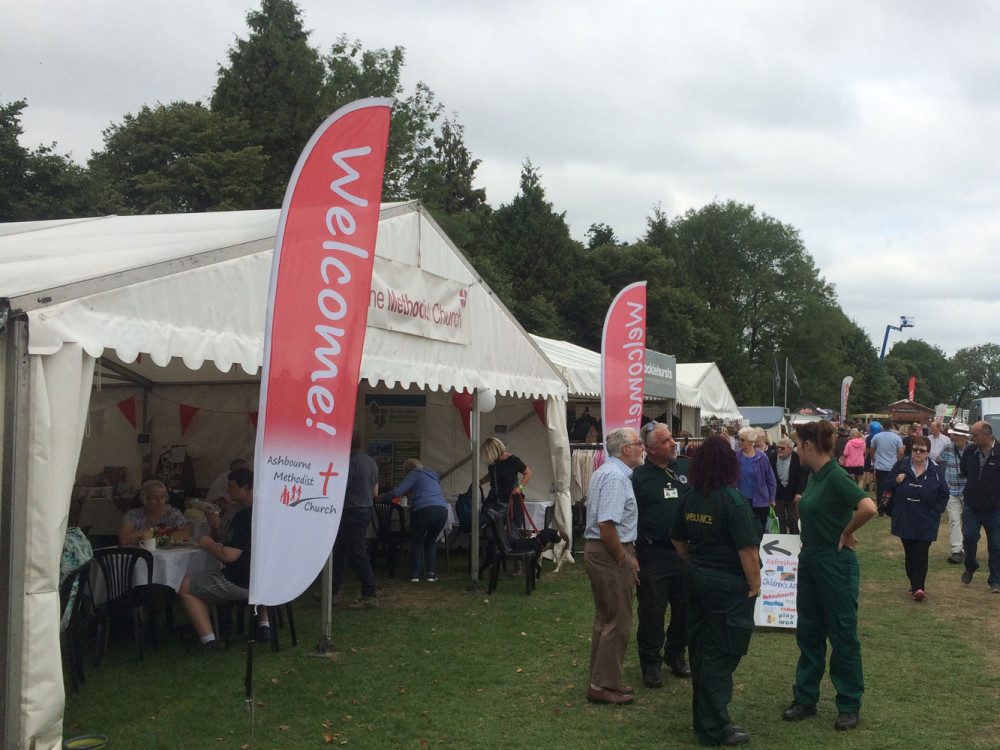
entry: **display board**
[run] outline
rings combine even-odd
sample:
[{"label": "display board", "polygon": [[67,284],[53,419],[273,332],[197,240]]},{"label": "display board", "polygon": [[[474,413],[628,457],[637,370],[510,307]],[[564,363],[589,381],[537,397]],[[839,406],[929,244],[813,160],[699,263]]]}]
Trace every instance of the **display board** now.
[{"label": "display board", "polygon": [[364,397],[364,417],[368,452],[375,460],[379,468],[379,492],[388,490],[398,485],[404,477],[403,464],[409,458],[421,459],[421,441],[424,425],[426,396],[418,394],[369,394]]}]

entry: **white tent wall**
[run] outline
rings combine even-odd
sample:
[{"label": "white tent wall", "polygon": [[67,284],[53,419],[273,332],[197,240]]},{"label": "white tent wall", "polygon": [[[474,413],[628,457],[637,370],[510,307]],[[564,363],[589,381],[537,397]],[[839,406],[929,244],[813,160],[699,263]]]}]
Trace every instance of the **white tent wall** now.
[{"label": "white tent wall", "polygon": [[21,731],[25,747],[47,748],[60,747],[64,698],[59,640],[59,563],[68,520],[68,505],[87,415],[94,361],[77,346],[68,344],[52,355],[31,357],[28,493],[27,539],[29,546],[25,571],[24,633],[31,635],[22,642]]}]

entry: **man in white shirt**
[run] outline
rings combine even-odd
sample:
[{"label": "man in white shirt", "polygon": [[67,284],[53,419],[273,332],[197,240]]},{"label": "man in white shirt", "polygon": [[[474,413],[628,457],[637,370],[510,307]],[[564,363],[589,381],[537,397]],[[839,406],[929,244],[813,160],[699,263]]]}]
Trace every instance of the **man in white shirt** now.
[{"label": "man in white shirt", "polygon": [[951,442],[948,436],[944,435],[941,430],[941,421],[935,420],[931,425],[931,433],[929,437],[930,443],[930,449],[929,456],[932,460],[937,461],[940,454],[944,447]]}]

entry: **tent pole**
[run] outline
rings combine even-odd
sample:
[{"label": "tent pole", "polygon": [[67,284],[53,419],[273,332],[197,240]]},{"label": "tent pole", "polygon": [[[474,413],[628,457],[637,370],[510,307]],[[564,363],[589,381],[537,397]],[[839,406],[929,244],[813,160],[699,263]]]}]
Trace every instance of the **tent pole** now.
[{"label": "tent pole", "polygon": [[476,590],[478,586],[479,551],[479,500],[478,483],[480,475],[480,461],[479,446],[481,441],[480,436],[480,389],[476,388],[473,393],[473,408],[470,415],[470,439],[472,451],[471,461],[472,465],[472,514],[470,534],[470,581],[469,590]]},{"label": "tent pole", "polygon": [[24,642],[25,544],[27,529],[27,510],[30,368],[28,352],[28,323],[25,317],[10,319],[0,330],[0,383],[3,391],[3,401],[0,405],[0,590],[6,593],[0,595],[0,641],[3,645],[2,662],[5,666],[0,675],[0,747],[21,747],[22,647]]}]

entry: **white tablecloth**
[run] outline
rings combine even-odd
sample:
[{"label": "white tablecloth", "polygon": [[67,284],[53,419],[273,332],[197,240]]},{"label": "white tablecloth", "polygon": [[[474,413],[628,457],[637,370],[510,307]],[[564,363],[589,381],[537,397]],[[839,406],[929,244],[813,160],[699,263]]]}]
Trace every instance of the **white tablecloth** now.
[{"label": "white tablecloth", "polygon": [[[168,586],[177,592],[186,574],[199,572],[221,570],[223,564],[217,560],[206,550],[194,547],[177,547],[152,550],[153,562],[153,583]],[[92,565],[92,589],[95,602],[103,602],[106,598],[106,591],[103,577],[100,572],[99,566],[96,561]],[[136,565],[133,575],[133,585],[145,585],[147,577],[145,562],[140,560]]]}]

